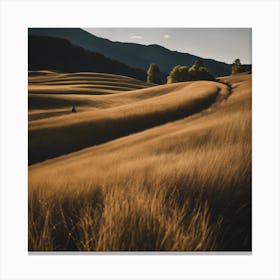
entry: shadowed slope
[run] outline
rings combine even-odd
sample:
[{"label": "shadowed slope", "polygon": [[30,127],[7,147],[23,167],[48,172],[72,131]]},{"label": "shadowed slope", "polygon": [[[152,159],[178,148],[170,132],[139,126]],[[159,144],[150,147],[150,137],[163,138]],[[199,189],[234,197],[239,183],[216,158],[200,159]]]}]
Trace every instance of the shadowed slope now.
[{"label": "shadowed slope", "polygon": [[110,73],[120,75],[124,75],[136,78],[142,80],[146,81],[146,71],[141,69],[134,68],[112,58],[109,58],[101,54],[87,50],[82,47],[73,44],[67,40],[58,38],[43,36],[28,36],[28,70],[43,70],[41,69],[55,70],[65,72],[87,72]]},{"label": "shadowed slope", "polygon": [[[159,86],[125,93],[115,94],[111,102],[115,101],[120,102],[119,106],[115,106],[103,109],[95,110],[90,110],[74,114],[36,120],[29,122],[29,162],[30,164],[93,145],[99,144],[104,142],[161,124],[179,119],[203,110],[209,106],[220,96],[228,96],[228,88],[222,84],[213,82],[199,81]],[[102,102],[106,101],[106,97]]]}]

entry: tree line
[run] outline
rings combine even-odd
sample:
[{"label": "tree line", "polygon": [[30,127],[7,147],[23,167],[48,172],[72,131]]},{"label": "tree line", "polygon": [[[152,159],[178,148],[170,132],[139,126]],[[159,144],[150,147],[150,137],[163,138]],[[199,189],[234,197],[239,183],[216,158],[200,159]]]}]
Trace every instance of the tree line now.
[{"label": "tree line", "polygon": [[[214,81],[215,78],[204,65],[203,60],[198,60],[190,67],[179,65],[175,66],[167,77],[167,84],[173,83],[184,82],[188,81],[205,80]],[[164,84],[161,78],[159,66],[152,62],[149,67],[147,74],[147,82],[157,84]],[[233,63],[231,67],[231,73],[236,74],[244,72],[240,59],[236,59]]]}]

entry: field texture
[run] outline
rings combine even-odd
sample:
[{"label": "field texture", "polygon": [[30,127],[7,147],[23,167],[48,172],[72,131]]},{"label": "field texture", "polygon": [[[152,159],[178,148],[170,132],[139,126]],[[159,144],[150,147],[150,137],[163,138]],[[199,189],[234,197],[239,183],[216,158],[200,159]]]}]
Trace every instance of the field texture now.
[{"label": "field texture", "polygon": [[[217,82],[199,81],[156,86],[126,77],[93,73],[83,73],[68,74],[43,71],[29,73],[29,176],[28,235],[30,251],[251,251],[251,243],[251,74],[241,74],[220,78]],[[72,105],[76,105],[77,113],[71,113]]]}]

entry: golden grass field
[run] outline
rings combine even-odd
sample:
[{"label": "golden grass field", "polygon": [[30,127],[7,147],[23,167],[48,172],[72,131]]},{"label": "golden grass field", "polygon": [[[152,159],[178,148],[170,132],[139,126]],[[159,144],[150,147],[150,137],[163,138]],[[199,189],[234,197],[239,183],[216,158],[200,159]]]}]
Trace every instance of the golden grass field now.
[{"label": "golden grass field", "polygon": [[[125,77],[94,73],[61,74],[48,71],[29,73],[29,181],[28,204],[28,238],[30,251],[251,251],[251,173],[252,147],[251,74],[246,73],[219,78],[217,82],[203,81],[188,82],[156,86]],[[71,107],[75,104],[78,113],[71,113]]]}]

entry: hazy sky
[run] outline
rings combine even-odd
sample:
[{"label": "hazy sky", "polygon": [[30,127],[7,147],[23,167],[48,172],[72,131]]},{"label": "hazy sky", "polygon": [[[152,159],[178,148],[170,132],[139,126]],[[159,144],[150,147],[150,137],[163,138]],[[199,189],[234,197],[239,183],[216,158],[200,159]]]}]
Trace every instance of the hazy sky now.
[{"label": "hazy sky", "polygon": [[149,44],[156,44],[161,45],[169,49],[188,53],[206,58],[210,58],[229,63],[232,63],[236,58],[240,58],[243,64],[251,63],[251,28],[82,28],[85,30],[97,36],[115,41],[124,42],[131,42],[148,45]]}]

